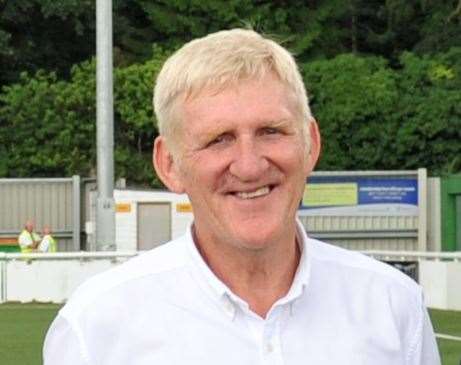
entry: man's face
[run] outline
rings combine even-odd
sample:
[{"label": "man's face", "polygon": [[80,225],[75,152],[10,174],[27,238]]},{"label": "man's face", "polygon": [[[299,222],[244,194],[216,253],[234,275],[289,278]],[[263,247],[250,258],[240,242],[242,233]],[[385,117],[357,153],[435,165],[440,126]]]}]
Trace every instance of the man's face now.
[{"label": "man's face", "polygon": [[30,232],[32,232],[34,229],[34,223],[29,221],[30,222],[27,222],[25,226],[27,231]]},{"label": "man's face", "polygon": [[242,81],[238,86],[229,88],[219,93],[203,92],[197,97],[184,103],[182,110],[182,123],[178,159],[174,162],[177,179],[176,190],[187,193],[193,206],[196,232],[199,240],[207,239],[226,243],[235,247],[255,250],[263,248],[289,236],[288,232],[294,232],[295,216],[303,191],[306,177],[313,167],[316,159],[309,156],[295,104],[294,95],[271,73],[260,80]]}]

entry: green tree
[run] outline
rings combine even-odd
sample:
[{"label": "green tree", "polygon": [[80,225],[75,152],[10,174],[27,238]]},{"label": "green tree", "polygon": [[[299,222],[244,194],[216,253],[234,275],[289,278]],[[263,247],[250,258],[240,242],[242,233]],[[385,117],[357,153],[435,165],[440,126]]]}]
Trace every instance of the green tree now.
[{"label": "green tree", "polygon": [[323,142],[321,159],[318,168],[323,170],[362,169],[384,169],[383,156],[387,154],[389,145],[392,139],[392,133],[386,123],[388,116],[392,111],[399,96],[395,84],[395,74],[388,66],[384,59],[375,57],[362,57],[350,54],[345,54],[328,61],[324,60],[305,64],[302,69],[305,80],[310,97],[312,110],[319,123]]},{"label": "green tree", "polygon": [[93,54],[95,49],[94,36],[94,0],[20,0],[10,1],[2,0],[0,4],[0,69],[2,70],[0,78],[0,85],[17,81],[20,72],[26,71],[33,73],[42,68],[55,71],[60,75],[68,74],[72,65],[87,59]]},{"label": "green tree", "polygon": [[[73,67],[69,81],[59,80],[55,73],[40,71],[34,75],[22,74],[20,82],[4,87],[0,99],[0,139],[3,148],[0,172],[5,177],[55,176],[69,176],[76,173],[85,176],[94,174],[96,157],[95,61],[90,61]],[[115,155],[116,177],[127,176],[131,183],[159,185],[158,179],[153,175],[151,163],[152,143],[157,133],[151,105],[152,91],[155,77],[166,55],[158,49],[157,57],[143,64],[134,65],[115,70],[115,117]]]},{"label": "green tree", "polygon": [[403,54],[401,58],[403,69],[399,72],[397,82],[400,97],[394,107],[392,120],[388,122],[396,131],[392,148],[393,154],[389,154],[385,160],[387,164],[394,168],[415,168],[419,166],[425,166],[435,173],[452,173],[461,171],[461,92],[461,48],[453,48],[448,52],[439,54],[433,57],[425,56],[419,57],[410,53]]},{"label": "green tree", "polygon": [[323,152],[319,168],[327,170],[358,169],[415,169],[419,167],[427,167],[433,173],[451,173],[461,171],[461,93],[461,48],[454,48],[447,52],[432,56],[420,56],[407,52],[401,57],[399,69],[393,69],[382,59],[374,57],[362,57],[354,55],[341,55],[331,60],[306,63],[302,69],[310,93],[312,109],[319,122],[323,139]]}]

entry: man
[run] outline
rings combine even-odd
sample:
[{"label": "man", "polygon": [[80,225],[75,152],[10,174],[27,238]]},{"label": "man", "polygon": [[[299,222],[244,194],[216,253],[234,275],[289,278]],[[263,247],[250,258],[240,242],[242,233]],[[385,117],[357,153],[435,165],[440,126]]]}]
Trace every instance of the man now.
[{"label": "man", "polygon": [[40,236],[33,230],[35,225],[32,220],[28,220],[25,224],[24,229],[20,234],[18,238],[18,243],[20,247],[22,253],[30,253],[35,252],[41,240]]},{"label": "man", "polygon": [[43,228],[43,238],[40,243],[38,247],[38,251],[46,253],[52,253],[57,252],[57,243],[51,233],[51,229],[50,226],[46,225]]},{"label": "man", "polygon": [[167,60],[156,81],[154,102],[160,134],[154,145],[154,164],[158,175],[171,191],[188,194],[194,210],[194,223],[184,236],[93,278],[78,289],[51,326],[44,347],[45,364],[230,364],[368,364],[378,365],[439,364],[437,348],[420,289],[412,280],[388,266],[356,253],[346,251],[309,238],[295,217],[307,177],[314,167],[320,152],[320,137],[316,122],[311,115],[303,82],[292,56],[282,47],[252,31],[235,29],[216,33],[188,43]]}]

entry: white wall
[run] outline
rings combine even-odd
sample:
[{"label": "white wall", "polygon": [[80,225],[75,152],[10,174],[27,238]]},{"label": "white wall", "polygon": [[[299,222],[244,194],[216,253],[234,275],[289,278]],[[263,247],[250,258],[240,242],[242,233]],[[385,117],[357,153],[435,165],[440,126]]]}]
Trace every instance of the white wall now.
[{"label": "white wall", "polygon": [[185,233],[189,225],[193,219],[193,214],[190,212],[180,212],[177,208],[177,204],[189,204],[189,200],[186,194],[177,194],[166,191],[148,191],[126,190],[114,190],[114,197],[116,204],[130,204],[130,212],[116,212],[116,244],[117,250],[137,250],[137,206],[138,202],[149,203],[153,202],[158,203],[167,203],[171,204],[171,232],[172,240]]},{"label": "white wall", "polygon": [[88,278],[96,274],[112,267],[118,264],[112,259],[104,259],[92,260],[82,259],[60,260],[28,260],[19,259],[6,262],[6,274],[3,278],[5,289],[3,295],[3,301],[9,301],[28,302],[35,301],[61,303],[65,301],[76,288],[80,284]]},{"label": "white wall", "polygon": [[[0,301],[10,301],[29,302],[33,301],[63,303],[80,283],[99,272],[106,270],[134,255],[135,253],[119,258],[77,258],[56,260],[52,259],[25,260],[21,259],[0,261],[0,266],[4,265],[4,274],[0,269],[0,286],[4,289],[0,294]],[[427,307],[449,310],[461,310],[461,261],[441,261],[421,260],[419,266],[419,280],[424,290]]]},{"label": "white wall", "polygon": [[419,264],[419,281],[424,290],[426,304],[428,307],[448,310],[461,310],[461,262],[451,261],[430,261],[422,260]]}]

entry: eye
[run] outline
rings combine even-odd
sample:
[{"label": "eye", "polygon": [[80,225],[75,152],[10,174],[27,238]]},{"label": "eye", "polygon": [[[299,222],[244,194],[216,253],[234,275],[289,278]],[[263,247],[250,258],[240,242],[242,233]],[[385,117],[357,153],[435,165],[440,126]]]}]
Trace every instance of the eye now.
[{"label": "eye", "polygon": [[209,142],[208,141],[207,147],[210,147],[214,145],[217,145],[225,143],[231,141],[232,137],[230,134],[226,133],[225,133],[218,136]]},{"label": "eye", "polygon": [[271,135],[276,134],[280,132],[277,128],[270,127],[266,127],[262,129],[262,134],[265,135]]}]

